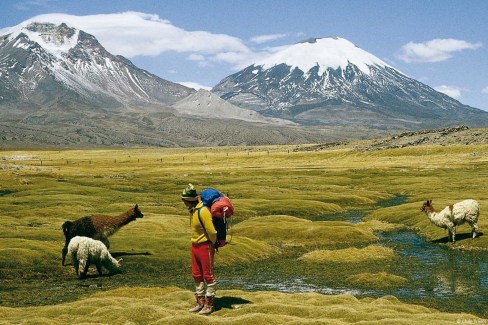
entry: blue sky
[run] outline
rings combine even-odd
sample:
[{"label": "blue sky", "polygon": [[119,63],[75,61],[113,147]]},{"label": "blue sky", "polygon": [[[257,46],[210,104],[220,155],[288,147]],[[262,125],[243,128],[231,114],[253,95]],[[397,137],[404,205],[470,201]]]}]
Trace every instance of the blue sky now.
[{"label": "blue sky", "polygon": [[210,88],[226,77],[279,47],[292,44],[311,37],[340,36],[383,60],[405,74],[453,97],[465,104],[488,111],[488,19],[488,0],[411,0],[336,0],[332,1],[306,0],[299,1],[285,0],[120,0],[114,1],[92,0],[3,0],[0,15],[0,32],[35,16],[50,14],[49,18],[55,17],[96,36],[111,53],[124,55],[136,65],[165,79],[196,87]]}]

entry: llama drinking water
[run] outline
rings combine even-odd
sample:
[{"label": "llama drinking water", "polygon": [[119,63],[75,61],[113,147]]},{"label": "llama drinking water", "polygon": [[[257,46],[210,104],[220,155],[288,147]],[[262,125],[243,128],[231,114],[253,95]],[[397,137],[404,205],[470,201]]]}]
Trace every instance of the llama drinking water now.
[{"label": "llama drinking water", "polygon": [[469,199],[445,207],[442,211],[436,213],[432,204],[432,200],[429,200],[424,203],[420,210],[425,212],[431,222],[437,226],[448,230],[448,241],[455,242],[456,226],[466,222],[472,227],[472,238],[475,238],[478,234],[478,230],[477,223],[479,215],[479,202]]},{"label": "llama drinking water", "polygon": [[102,241],[108,249],[110,245],[108,237],[112,235],[125,225],[137,219],[143,217],[143,215],[139,209],[138,205],[135,206],[124,213],[118,216],[95,215],[83,217],[74,221],[65,221],[62,226],[65,238],[65,245],[62,250],[62,265],[64,265],[69,243],[72,238],[76,236],[83,236],[88,237]]},{"label": "llama drinking water", "polygon": [[102,274],[102,267],[106,269],[111,273],[116,273],[120,272],[121,259],[117,260],[113,258],[106,247],[102,242],[91,238],[80,236],[76,236],[71,239],[68,246],[67,255],[72,257],[73,264],[77,275],[81,278],[85,278],[89,267],[89,266],[94,263],[100,276]]}]

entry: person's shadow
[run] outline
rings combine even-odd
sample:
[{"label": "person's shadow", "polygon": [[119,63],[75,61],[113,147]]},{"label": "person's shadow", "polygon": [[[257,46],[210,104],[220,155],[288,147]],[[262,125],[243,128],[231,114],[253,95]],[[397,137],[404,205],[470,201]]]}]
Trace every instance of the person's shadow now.
[{"label": "person's shadow", "polygon": [[234,297],[224,296],[222,297],[216,297],[214,303],[215,311],[217,311],[224,308],[227,309],[234,309],[233,306],[238,305],[247,304],[252,303],[249,301],[238,297]]}]

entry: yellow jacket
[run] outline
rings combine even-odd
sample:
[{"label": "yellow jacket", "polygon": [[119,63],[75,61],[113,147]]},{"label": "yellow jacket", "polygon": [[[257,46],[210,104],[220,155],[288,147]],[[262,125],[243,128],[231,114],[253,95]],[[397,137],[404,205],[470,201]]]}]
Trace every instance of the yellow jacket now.
[{"label": "yellow jacket", "polygon": [[[211,213],[208,208],[204,206],[200,201],[193,211],[191,218],[191,242],[194,244],[198,244],[203,243],[209,240],[213,243],[215,243],[217,239],[217,232],[213,224],[212,217]],[[206,230],[203,229],[198,216],[198,210],[200,210],[200,219],[204,226]]]}]

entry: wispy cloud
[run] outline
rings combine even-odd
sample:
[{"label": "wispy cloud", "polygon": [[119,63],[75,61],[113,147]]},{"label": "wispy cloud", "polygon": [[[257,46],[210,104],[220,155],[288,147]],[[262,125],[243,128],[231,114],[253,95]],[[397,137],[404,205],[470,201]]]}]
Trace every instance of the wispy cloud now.
[{"label": "wispy cloud", "polygon": [[255,36],[250,39],[251,42],[257,44],[262,44],[282,39],[290,37],[302,37],[306,34],[300,32],[298,33],[289,33],[275,34],[261,35]]},{"label": "wispy cloud", "polygon": [[460,87],[452,86],[442,85],[440,86],[434,87],[434,89],[449,96],[453,98],[460,98],[462,94],[461,95],[462,90]]},{"label": "wispy cloud", "polygon": [[137,12],[126,12],[114,14],[103,14],[83,16],[77,16],[62,14],[49,14],[32,17],[29,21],[60,23],[64,22],[72,26],[94,35],[109,52],[122,55],[129,58],[137,56],[156,56],[169,51],[173,51],[181,53],[214,55],[218,53],[234,52],[239,53],[249,53],[249,49],[241,39],[223,34],[215,34],[204,31],[188,31],[173,25],[170,21],[162,19],[157,15]]},{"label": "wispy cloud", "polygon": [[[77,16],[59,13],[39,15],[20,24],[25,25],[31,22],[48,22],[58,24],[65,23],[70,26],[80,29],[95,36],[104,47],[111,53],[131,58],[139,56],[157,56],[166,52],[175,52],[184,54],[188,61],[196,62],[200,67],[210,67],[219,64],[228,64],[233,70],[239,70],[282,48],[282,47],[259,46],[267,42],[287,37],[303,37],[304,33],[292,33],[256,36],[253,41],[259,48],[251,48],[247,46],[245,41],[239,38],[224,34],[217,34],[204,31],[189,31],[176,26],[169,21],[161,18],[157,15],[138,12],[125,12],[121,13],[89,15],[85,16]],[[0,32],[5,35],[11,28],[3,28]],[[53,0],[36,0],[40,1],[55,1]]]},{"label": "wispy cloud", "polygon": [[488,94],[488,86],[482,89],[482,93],[487,94]]},{"label": "wispy cloud", "polygon": [[288,36],[288,34],[271,34],[269,35],[262,35],[256,36],[251,38],[250,41],[257,44],[261,44],[277,40],[282,39]]},{"label": "wispy cloud", "polygon": [[471,43],[463,40],[449,39],[434,39],[423,43],[418,43],[410,42],[403,46],[398,57],[405,62],[409,63],[412,62],[441,62],[450,59],[453,55],[453,53],[465,50],[475,50],[481,47],[483,43]]}]

